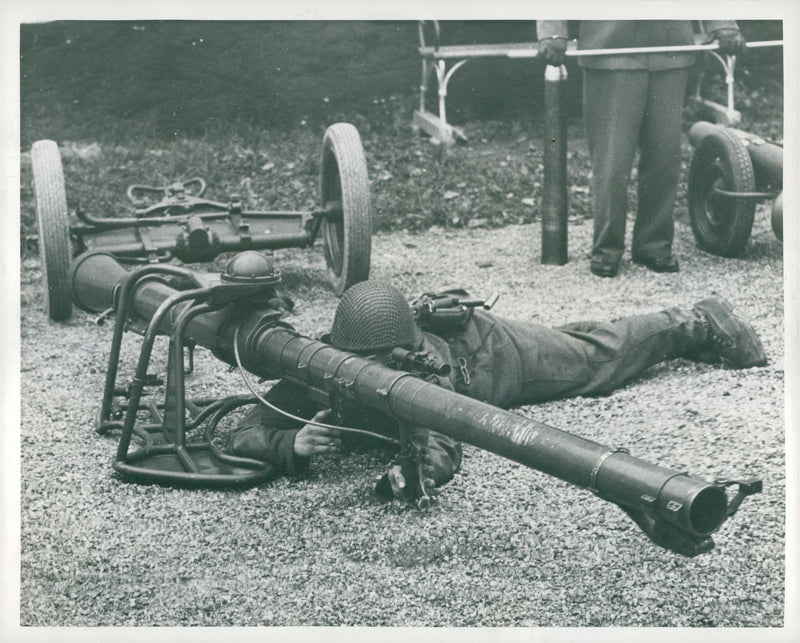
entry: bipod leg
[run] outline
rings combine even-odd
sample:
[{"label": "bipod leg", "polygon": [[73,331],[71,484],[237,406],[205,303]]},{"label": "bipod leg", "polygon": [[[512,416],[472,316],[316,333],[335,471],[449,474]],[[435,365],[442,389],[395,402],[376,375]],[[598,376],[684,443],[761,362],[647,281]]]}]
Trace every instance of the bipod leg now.
[{"label": "bipod leg", "polygon": [[148,370],[154,342],[158,333],[158,329],[164,317],[174,306],[183,301],[204,296],[205,289],[194,289],[194,290],[178,292],[165,300],[157,309],[146,329],[134,378],[130,386],[128,407],[125,416],[122,433],[118,447],[116,461],[121,462],[126,460],[142,396],[146,385],[153,382],[153,378],[148,374]]},{"label": "bipod leg", "polygon": [[175,328],[170,339],[169,374],[173,378],[174,386],[170,386],[168,380],[167,395],[172,398],[172,404],[173,410],[168,413],[170,407],[165,408],[165,425],[169,422],[174,422],[174,440],[176,455],[187,472],[195,474],[199,473],[200,469],[186,451],[186,406],[185,385],[184,352],[186,328],[190,320],[201,314],[212,311],[212,307],[205,303],[199,303],[182,311],[175,323]]},{"label": "bipod leg", "polygon": [[[274,476],[277,472],[272,465],[255,460],[224,455],[211,441],[213,430],[225,414],[251,400],[242,399],[207,401],[206,408],[193,419],[192,428],[198,427],[211,416],[211,427],[207,428],[203,439],[187,441],[187,407],[196,405],[186,401],[185,386],[184,351],[187,344],[186,335],[187,326],[195,317],[218,309],[204,302],[198,301],[184,308],[173,322],[173,331],[170,337],[168,375],[164,419],[161,431],[165,442],[147,446],[131,454],[127,453],[128,444],[122,444],[113,468],[120,473],[138,482],[194,487],[238,487],[260,483]],[[208,295],[202,291],[193,291],[196,300]],[[153,341],[148,341],[145,346],[149,352]],[[124,432],[123,437],[131,435]]]},{"label": "bipod leg", "polygon": [[428,492],[426,480],[423,469],[423,456],[422,447],[413,440],[410,426],[404,422],[399,423],[399,432],[401,448],[399,457],[401,472],[406,482],[405,493],[406,498],[415,502],[419,509],[427,509],[432,505],[432,500]]}]

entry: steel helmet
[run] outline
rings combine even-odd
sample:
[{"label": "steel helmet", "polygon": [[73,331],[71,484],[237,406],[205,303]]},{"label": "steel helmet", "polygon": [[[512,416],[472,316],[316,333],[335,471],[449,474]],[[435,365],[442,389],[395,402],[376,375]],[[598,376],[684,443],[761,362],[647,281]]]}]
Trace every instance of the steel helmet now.
[{"label": "steel helmet", "polygon": [[403,294],[395,287],[385,281],[369,280],[356,283],[344,293],[335,312],[330,339],[334,346],[343,350],[361,353],[403,347],[412,350],[417,348],[422,338],[421,332],[414,321],[411,309]]}]

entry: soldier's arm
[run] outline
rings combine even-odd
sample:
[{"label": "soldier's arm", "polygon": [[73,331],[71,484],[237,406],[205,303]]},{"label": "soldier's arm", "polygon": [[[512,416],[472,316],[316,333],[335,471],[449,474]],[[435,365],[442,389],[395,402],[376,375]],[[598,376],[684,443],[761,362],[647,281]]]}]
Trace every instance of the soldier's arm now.
[{"label": "soldier's arm", "polygon": [[[226,450],[234,455],[256,459],[271,463],[284,473],[291,475],[300,475],[308,470],[310,456],[312,452],[305,447],[310,447],[308,432],[302,433],[308,426],[299,421],[294,420],[262,404],[257,404],[228,438]],[[267,401],[292,415],[306,419],[312,419],[321,409],[309,401],[303,388],[285,380],[281,380],[270,389],[264,397]],[[300,446],[300,451],[296,451],[296,446]]]}]

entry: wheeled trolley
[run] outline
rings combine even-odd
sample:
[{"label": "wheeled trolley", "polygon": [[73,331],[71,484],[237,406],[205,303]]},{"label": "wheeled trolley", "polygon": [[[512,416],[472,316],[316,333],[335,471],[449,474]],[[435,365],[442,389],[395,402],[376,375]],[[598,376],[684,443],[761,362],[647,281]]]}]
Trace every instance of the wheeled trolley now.
[{"label": "wheeled trolley", "polygon": [[353,125],[338,122],[326,130],[322,145],[319,184],[320,206],[312,211],[246,211],[236,197],[226,204],[203,198],[206,187],[204,179],[196,178],[166,186],[132,185],[127,190],[134,209],[130,216],[97,218],[79,208],[72,218],[68,211],[64,174],[58,145],[52,140],[39,140],[32,145],[32,171],[44,285],[45,308],[53,320],[70,318],[72,310],[68,282],[68,272],[71,261],[81,253],[102,250],[127,263],[166,262],[175,259],[185,263],[209,261],[226,252],[312,246],[318,237],[322,237],[329,281],[338,296],[353,284],[368,278],[370,265],[372,217],[367,167],[359,133]]},{"label": "wheeled trolley", "polygon": [[699,121],[690,128],[689,140],[695,147],[689,170],[688,198],[689,214],[693,233],[699,247],[716,255],[731,257],[741,254],[751,233],[757,202],[773,199],[771,225],[776,236],[782,240],[782,208],[783,150],[782,145],[725,125]]}]

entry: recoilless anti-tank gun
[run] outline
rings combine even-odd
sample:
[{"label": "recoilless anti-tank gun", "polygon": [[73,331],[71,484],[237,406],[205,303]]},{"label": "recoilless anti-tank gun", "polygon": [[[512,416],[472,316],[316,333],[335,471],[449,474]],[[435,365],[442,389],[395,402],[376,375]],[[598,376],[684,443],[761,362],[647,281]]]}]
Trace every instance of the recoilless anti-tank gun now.
[{"label": "recoilless anti-tank gun", "polygon": [[[744,496],[761,491],[760,479],[707,482],[701,478],[643,461],[623,449],[608,447],[444,389],[410,372],[391,368],[301,335],[284,321],[282,299],[276,291],[280,275],[271,262],[259,252],[247,252],[234,256],[220,275],[196,274],[185,268],[154,263],[127,271],[110,253],[99,251],[82,254],[71,266],[68,281],[73,302],[80,308],[94,313],[113,309],[116,319],[103,399],[96,427],[98,431],[122,430],[113,469],[136,482],[225,487],[262,483],[276,474],[270,464],[224,454],[213,442],[217,424],[233,409],[259,401],[253,396],[236,396],[213,400],[187,400],[184,382],[187,344],[205,347],[225,363],[264,379],[287,378],[306,388],[311,398],[335,410],[343,403],[362,405],[379,411],[400,422],[401,464],[417,499],[429,502],[419,456],[405,427],[421,425],[587,489],[622,508],[659,545],[689,557],[710,550],[714,544],[711,536],[738,508]],[[144,338],[134,377],[127,387],[117,387],[117,375],[124,329],[142,332]],[[145,390],[163,382],[149,373],[150,355],[157,335],[169,335],[170,344],[164,401],[156,404]],[[442,365],[405,353],[392,356],[400,366],[444,373]],[[142,446],[131,451],[134,435]],[[730,501],[726,489],[736,488]],[[141,421],[149,411],[150,422]],[[457,297],[451,304],[461,306]]]},{"label": "recoilless anti-tank gun", "polygon": [[[165,201],[142,209],[142,217],[109,221],[82,216],[89,226],[68,226],[63,174],[57,147],[51,140],[36,143],[32,154],[43,267],[45,304],[52,319],[69,317],[73,303],[87,312],[101,313],[97,323],[113,315],[115,322],[102,401],[95,427],[99,433],[121,432],[113,467],[123,478],[136,482],[186,486],[237,487],[262,483],[278,474],[269,463],[223,453],[215,440],[219,423],[235,410],[262,401],[246,373],[268,380],[285,377],[306,388],[311,399],[335,411],[350,403],[377,410],[399,422],[400,460],[409,498],[424,506],[430,503],[419,447],[413,443],[411,425],[420,425],[582,487],[621,507],[656,544],[689,557],[713,549],[712,535],[737,509],[745,496],[761,491],[760,479],[706,481],[695,476],[645,462],[621,448],[611,448],[442,388],[420,375],[446,375],[450,367],[425,354],[394,350],[391,368],[303,336],[286,323],[283,316],[290,302],[279,294],[280,272],[258,249],[310,244],[318,231],[324,235],[329,273],[336,293],[368,275],[369,260],[369,194],[360,140],[353,126],[338,123],[327,130],[323,144],[321,179],[322,208],[310,213],[244,213],[236,205],[216,206],[197,195],[186,195],[186,183],[165,192]],[[214,398],[187,399],[185,382],[197,346],[210,350],[221,362],[240,369],[251,394]],[[462,324],[475,306],[491,307],[496,296],[482,302],[457,291],[438,296],[422,296],[413,307],[421,326]],[[143,335],[134,374],[127,386],[117,385],[125,330]],[[204,260],[230,250],[239,251],[220,274],[196,272],[168,260]],[[158,336],[170,337],[165,380],[150,372],[152,351]],[[253,229],[289,221],[296,231],[258,237]]]}]

